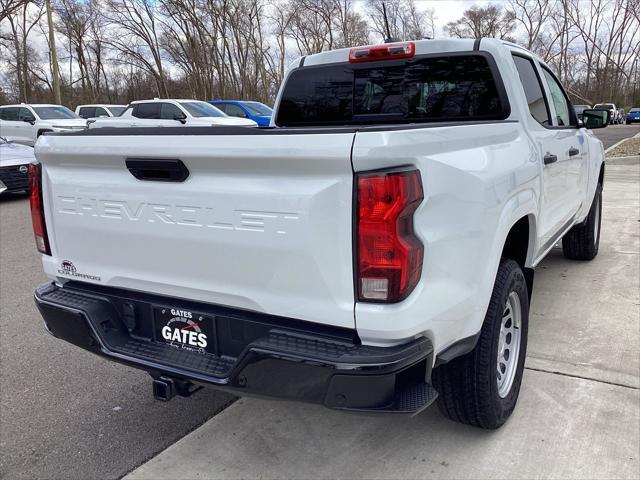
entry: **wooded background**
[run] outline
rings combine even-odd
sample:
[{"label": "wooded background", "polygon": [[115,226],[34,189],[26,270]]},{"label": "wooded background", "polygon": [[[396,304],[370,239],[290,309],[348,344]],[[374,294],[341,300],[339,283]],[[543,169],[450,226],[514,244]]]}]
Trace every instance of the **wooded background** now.
[{"label": "wooded background", "polygon": [[[385,35],[381,0],[0,0],[0,105],[12,102],[55,103],[57,84],[62,103],[70,107],[88,102],[125,103],[131,100],[159,97],[210,99],[225,98],[257,100],[272,104],[287,66],[295,57],[337,48],[381,42]],[[577,103],[613,102],[622,107],[640,106],[640,0],[511,0],[467,8],[457,20],[440,25],[437,8],[426,8],[413,0],[385,0],[392,36],[401,39],[441,38],[445,36],[465,38],[496,37],[511,40],[537,53],[554,70]]]}]

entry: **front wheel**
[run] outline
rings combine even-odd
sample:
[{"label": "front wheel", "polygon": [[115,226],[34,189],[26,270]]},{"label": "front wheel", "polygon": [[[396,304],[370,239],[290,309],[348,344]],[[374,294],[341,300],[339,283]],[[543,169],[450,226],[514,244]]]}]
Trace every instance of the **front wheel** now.
[{"label": "front wheel", "polygon": [[435,369],[433,373],[433,385],[439,393],[438,405],[442,413],[452,420],[487,429],[495,429],[504,424],[515,408],[523,375],[527,343],[529,300],[525,278],[520,267],[515,261],[503,258],[500,263],[489,305],[476,347],[471,352]]},{"label": "front wheel", "polygon": [[601,224],[602,198],[602,186],[598,183],[596,191],[588,216],[583,224],[575,226],[565,234],[562,240],[563,253],[566,258],[576,260],[591,260],[596,257],[599,249],[599,244]]}]

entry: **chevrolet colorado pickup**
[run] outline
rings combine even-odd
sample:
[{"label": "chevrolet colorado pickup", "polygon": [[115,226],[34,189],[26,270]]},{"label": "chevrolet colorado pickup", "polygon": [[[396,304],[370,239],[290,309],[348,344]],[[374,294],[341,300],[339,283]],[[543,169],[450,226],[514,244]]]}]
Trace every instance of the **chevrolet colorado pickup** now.
[{"label": "chevrolet colorado pickup", "polygon": [[331,51],[300,58],[288,72],[277,97],[271,127],[104,128],[43,136],[36,145],[37,164],[31,165],[31,210],[36,241],[49,282],[36,290],[35,299],[50,334],[112,360],[150,372],[156,399],[167,400],[208,385],[238,394],[296,399],[350,412],[416,414],[435,401],[449,418],[488,429],[502,426],[515,407],[523,375],[534,268],[559,240],[568,259],[592,260],[598,252],[604,162],[603,147],[587,128],[606,127],[609,112],[585,110],[581,128],[567,96],[551,70],[527,50],[495,39],[414,41]]}]

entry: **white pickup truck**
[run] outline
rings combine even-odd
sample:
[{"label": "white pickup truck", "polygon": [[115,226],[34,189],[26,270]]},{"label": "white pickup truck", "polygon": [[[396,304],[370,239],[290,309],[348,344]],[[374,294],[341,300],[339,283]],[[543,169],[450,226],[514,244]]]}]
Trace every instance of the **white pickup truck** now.
[{"label": "white pickup truck", "polygon": [[247,126],[258,126],[255,121],[245,118],[231,117],[209,103],[197,100],[154,99],[133,101],[117,116],[90,119],[87,123],[89,128],[116,127],[122,127],[126,128],[137,127],[216,126],[220,125]]},{"label": "white pickup truck", "polygon": [[[45,134],[35,146],[39,165],[33,165],[31,208],[36,241],[50,282],[38,288],[34,297],[49,331],[57,337],[112,360],[151,372],[155,397],[164,401],[206,385],[240,394],[297,399],[347,411],[415,414],[436,400],[449,418],[484,428],[499,428],[514,410],[522,379],[534,268],[560,239],[567,258],[591,261],[598,251],[604,160],[602,143],[580,124],[563,89],[547,66],[526,50],[496,39],[474,40],[426,40],[331,51],[302,58],[288,72],[278,95],[271,128],[217,127],[116,129],[102,128],[67,134]],[[585,127],[606,127],[608,112],[584,110]]]}]

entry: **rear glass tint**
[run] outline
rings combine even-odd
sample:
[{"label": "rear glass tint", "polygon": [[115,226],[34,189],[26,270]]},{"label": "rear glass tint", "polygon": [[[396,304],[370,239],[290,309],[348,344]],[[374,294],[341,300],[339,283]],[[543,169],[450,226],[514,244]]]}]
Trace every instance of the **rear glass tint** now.
[{"label": "rear glass tint", "polygon": [[509,111],[504,91],[495,79],[487,57],[479,54],[470,54],[419,58],[403,62],[389,61],[355,65],[343,64],[302,68],[292,72],[285,86],[278,111],[276,123],[281,126],[340,125],[442,121],[486,120],[507,118]]}]

